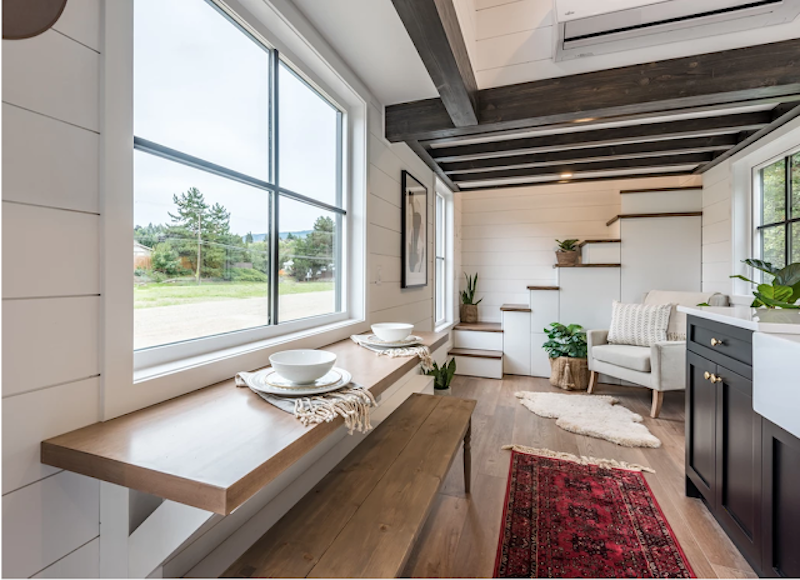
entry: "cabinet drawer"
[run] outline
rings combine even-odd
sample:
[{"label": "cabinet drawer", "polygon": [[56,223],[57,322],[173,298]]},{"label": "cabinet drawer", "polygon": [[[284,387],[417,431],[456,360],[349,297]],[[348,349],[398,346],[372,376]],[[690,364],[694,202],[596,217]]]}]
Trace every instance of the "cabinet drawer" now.
[{"label": "cabinet drawer", "polygon": [[[752,366],[752,331],[718,323],[709,320],[690,317],[687,326],[687,347],[695,352],[720,364],[726,365],[731,360],[748,366]],[[739,365],[733,365],[735,369]]]}]

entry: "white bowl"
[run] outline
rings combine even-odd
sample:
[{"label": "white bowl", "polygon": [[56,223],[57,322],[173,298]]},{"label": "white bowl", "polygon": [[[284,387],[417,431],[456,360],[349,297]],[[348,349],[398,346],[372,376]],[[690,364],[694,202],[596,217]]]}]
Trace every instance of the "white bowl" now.
[{"label": "white bowl", "polygon": [[288,350],[273,354],[269,358],[271,364],[279,375],[297,384],[309,384],[322,377],[332,369],[338,357],[333,353],[320,350]]},{"label": "white bowl", "polygon": [[415,325],[403,323],[380,323],[371,325],[372,332],[380,339],[386,342],[399,342],[409,337],[414,328]]}]

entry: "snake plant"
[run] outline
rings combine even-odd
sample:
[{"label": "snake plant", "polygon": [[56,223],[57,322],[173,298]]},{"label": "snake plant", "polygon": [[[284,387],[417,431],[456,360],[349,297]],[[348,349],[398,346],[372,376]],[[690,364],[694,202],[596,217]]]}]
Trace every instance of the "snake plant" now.
[{"label": "snake plant", "polygon": [[461,299],[463,304],[468,305],[477,305],[483,300],[474,301],[477,287],[478,275],[477,273],[472,277],[464,273],[467,282],[467,286],[466,290],[461,291]]}]

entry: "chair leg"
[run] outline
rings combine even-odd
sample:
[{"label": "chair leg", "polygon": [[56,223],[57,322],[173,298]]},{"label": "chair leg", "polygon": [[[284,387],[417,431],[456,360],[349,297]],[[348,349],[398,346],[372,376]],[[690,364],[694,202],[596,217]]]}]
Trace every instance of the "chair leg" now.
[{"label": "chair leg", "polygon": [[661,391],[653,390],[652,405],[650,414],[652,418],[658,418],[662,406],[664,393],[665,392]]},{"label": "chair leg", "polygon": [[587,391],[588,394],[592,394],[594,390],[596,384],[597,374],[595,371],[591,371],[589,385]]}]

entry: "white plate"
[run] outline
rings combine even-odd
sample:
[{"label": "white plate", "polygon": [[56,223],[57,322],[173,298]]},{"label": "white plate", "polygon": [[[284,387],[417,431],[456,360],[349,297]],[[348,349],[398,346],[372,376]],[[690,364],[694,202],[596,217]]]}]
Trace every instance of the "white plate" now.
[{"label": "white plate", "polygon": [[387,342],[380,339],[375,335],[373,334],[365,337],[364,341],[368,346],[387,348],[399,348],[415,346],[422,342],[422,338],[418,336],[412,335],[403,341],[393,342]]},{"label": "white plate", "polygon": [[[346,370],[336,367],[327,374],[310,385],[296,385],[279,376],[274,369],[268,368],[253,374],[248,380],[248,385],[257,390],[269,394],[284,396],[310,396],[322,394],[338,390],[348,385],[352,379],[352,375]],[[339,379],[335,382],[330,382],[333,373],[339,374]],[[278,386],[284,383],[288,386]]]},{"label": "white plate", "polygon": [[342,376],[341,371],[337,369],[332,369],[327,373],[318,379],[310,383],[300,383],[290,380],[281,374],[280,371],[273,367],[275,372],[265,374],[264,382],[270,386],[278,388],[299,388],[304,389],[325,387],[333,385],[341,382]]}]

